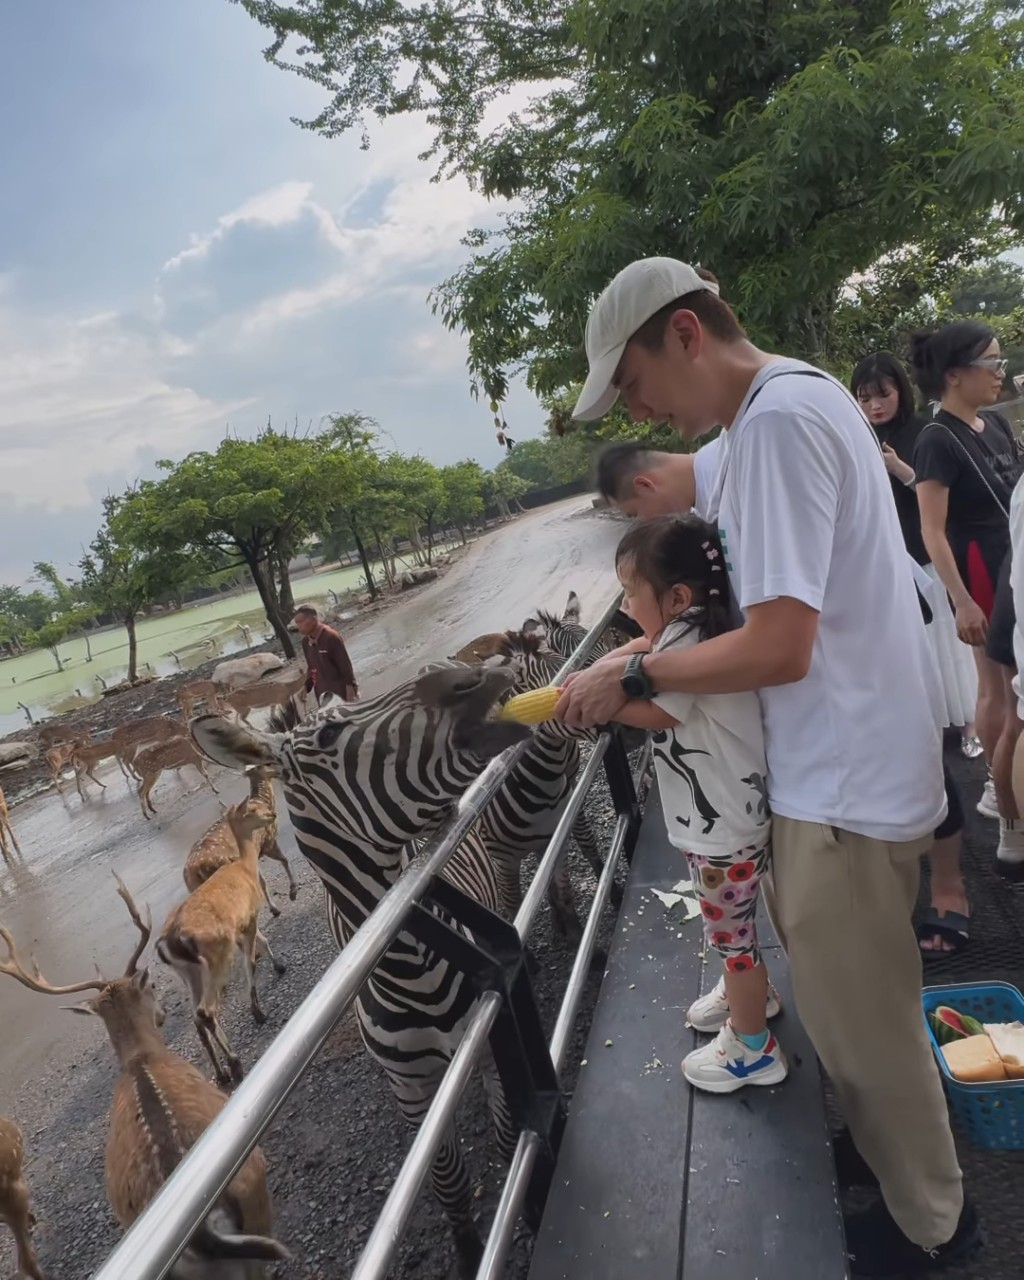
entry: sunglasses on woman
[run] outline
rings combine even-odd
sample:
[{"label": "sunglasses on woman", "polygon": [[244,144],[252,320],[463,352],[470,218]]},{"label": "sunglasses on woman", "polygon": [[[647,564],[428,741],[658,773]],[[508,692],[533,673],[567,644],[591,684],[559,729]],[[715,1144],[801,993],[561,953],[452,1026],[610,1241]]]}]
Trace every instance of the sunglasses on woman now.
[{"label": "sunglasses on woman", "polygon": [[994,373],[1001,375],[1005,374],[1009,361],[1005,358],[992,358],[982,358],[971,361],[969,367],[974,367],[983,368]]}]

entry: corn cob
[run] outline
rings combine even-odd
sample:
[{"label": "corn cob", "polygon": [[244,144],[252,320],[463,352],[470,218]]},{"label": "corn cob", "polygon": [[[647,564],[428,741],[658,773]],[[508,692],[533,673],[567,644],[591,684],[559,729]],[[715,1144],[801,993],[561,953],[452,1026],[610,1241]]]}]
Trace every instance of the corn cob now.
[{"label": "corn cob", "polygon": [[561,690],[556,687],[548,687],[529,691],[515,695],[500,708],[499,719],[513,721],[526,725],[536,725],[550,719],[561,696]]}]

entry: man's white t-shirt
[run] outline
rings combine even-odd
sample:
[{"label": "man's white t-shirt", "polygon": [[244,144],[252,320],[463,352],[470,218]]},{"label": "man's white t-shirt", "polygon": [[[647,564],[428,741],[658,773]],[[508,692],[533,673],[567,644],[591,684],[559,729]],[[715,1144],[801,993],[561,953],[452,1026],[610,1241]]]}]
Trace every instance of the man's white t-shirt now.
[{"label": "man's white t-shirt", "polygon": [[1015,614],[1013,645],[1018,674],[1012,679],[1018,702],[1018,718],[1024,719],[1024,698],[1021,685],[1021,674],[1024,670],[1024,477],[1014,487],[1009,509],[1010,555],[1010,578]]},{"label": "man's white t-shirt", "polygon": [[694,511],[700,514],[707,510],[714,488],[721,456],[721,446],[724,433],[720,433],[717,437],[699,448],[693,455],[695,494]]},{"label": "man's white t-shirt", "polygon": [[[702,856],[722,856],[766,845],[770,836],[770,818],[767,804],[762,714],[758,696],[755,692],[695,695],[691,693],[672,692],[656,694],[651,701],[678,722],[672,729],[653,732],[653,757],[670,842],[676,847]],[[687,615],[668,625],[653,650],[684,648],[699,642],[698,633],[689,627],[692,620]]]},{"label": "man's white t-shirt", "polygon": [[718,522],[733,590],[742,611],[782,596],[797,599],[820,613],[809,672],[801,681],[761,690],[770,802],[774,814],[833,826],[889,842],[910,841],[934,831],[945,815],[939,684],[881,453],[866,420],[841,384],[803,362],[779,359],[758,372],[727,436],[708,515]]}]

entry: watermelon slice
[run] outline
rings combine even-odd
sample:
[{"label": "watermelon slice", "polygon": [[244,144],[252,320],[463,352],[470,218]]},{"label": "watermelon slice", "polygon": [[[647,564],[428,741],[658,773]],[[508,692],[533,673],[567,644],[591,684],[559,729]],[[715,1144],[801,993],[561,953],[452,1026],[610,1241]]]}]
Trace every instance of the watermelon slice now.
[{"label": "watermelon slice", "polygon": [[927,1016],[937,1041],[941,1045],[976,1035],[985,1034],[983,1025],[979,1021],[948,1006],[939,1006]]}]

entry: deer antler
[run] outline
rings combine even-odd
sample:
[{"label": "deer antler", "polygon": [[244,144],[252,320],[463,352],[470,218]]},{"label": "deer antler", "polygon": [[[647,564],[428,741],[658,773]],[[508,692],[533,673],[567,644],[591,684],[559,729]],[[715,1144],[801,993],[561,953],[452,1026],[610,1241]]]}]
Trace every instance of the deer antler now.
[{"label": "deer antler", "polygon": [[132,920],[140,932],[140,939],[127,965],[124,977],[131,977],[135,974],[138,962],[150,939],[152,931],[152,919],[150,906],[146,904],[146,919],[143,921],[128,888],[115,870],[114,874],[118,887],[118,893],[126,905]]},{"label": "deer antler", "polygon": [[100,978],[62,986],[53,986],[44,979],[35,960],[32,960],[32,973],[28,971],[20,957],[10,932],[5,927],[0,927],[0,938],[6,946],[8,956],[6,960],[0,958],[0,973],[7,974],[35,992],[52,995],[63,995],[90,990],[102,991],[109,985],[106,980]]}]

